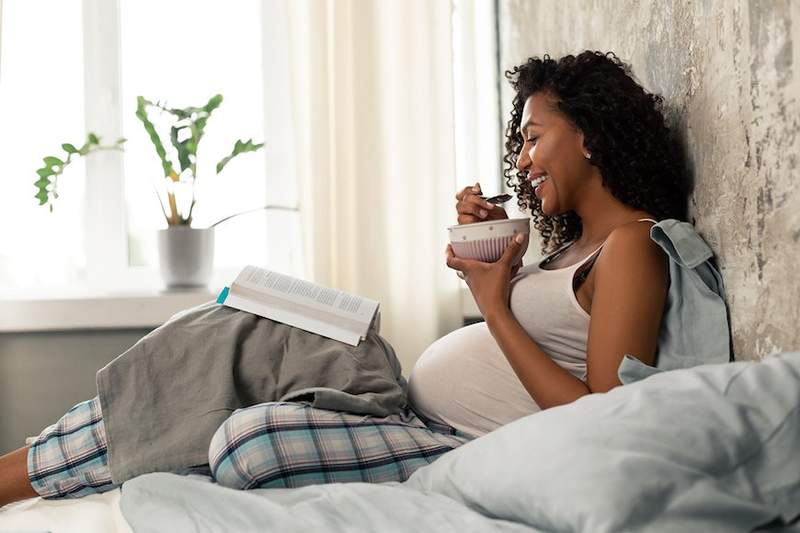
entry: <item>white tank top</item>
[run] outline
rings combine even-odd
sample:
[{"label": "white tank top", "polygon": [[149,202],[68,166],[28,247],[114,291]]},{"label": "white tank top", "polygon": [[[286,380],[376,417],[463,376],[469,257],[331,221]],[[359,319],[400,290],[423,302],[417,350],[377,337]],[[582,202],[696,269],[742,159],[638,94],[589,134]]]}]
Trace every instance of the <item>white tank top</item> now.
[{"label": "white tank top", "polygon": [[[446,424],[473,437],[477,437],[512,421],[540,410],[520,382],[485,323],[481,322],[454,331],[431,344],[417,361],[409,377],[409,401],[413,409],[422,416]],[[579,379],[586,380],[586,353],[590,316],[578,303],[573,290],[573,278],[576,271],[602,249],[605,240],[596,250],[574,265],[553,270],[543,269],[540,265],[567,248],[569,244],[552,253],[540,262],[522,268],[511,282],[510,309],[527,334],[560,366]]]}]

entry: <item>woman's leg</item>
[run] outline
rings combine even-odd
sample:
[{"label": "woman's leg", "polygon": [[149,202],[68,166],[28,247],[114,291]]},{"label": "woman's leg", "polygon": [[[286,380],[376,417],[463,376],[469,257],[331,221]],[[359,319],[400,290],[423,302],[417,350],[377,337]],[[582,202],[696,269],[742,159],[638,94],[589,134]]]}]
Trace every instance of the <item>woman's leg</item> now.
[{"label": "woman's leg", "polygon": [[28,477],[27,464],[28,448],[27,446],[0,457],[0,506],[17,501],[38,496],[32,486]]},{"label": "woman's leg", "polygon": [[273,402],[238,410],[217,430],[210,444],[209,460],[213,475],[220,485],[240,489],[294,487],[331,482],[373,482],[404,481],[418,468],[426,465],[468,440],[463,437],[433,431],[412,414],[381,418],[317,409],[306,404],[289,402]]},{"label": "woman's leg", "polygon": [[45,429],[30,446],[7,455],[9,469],[7,477],[4,462],[0,480],[0,493],[4,498],[7,493],[9,499],[0,500],[5,503],[38,495],[48,499],[81,497],[88,494],[108,491],[114,488],[107,462],[107,450],[106,437],[99,400],[95,398],[75,405],[55,424]]}]

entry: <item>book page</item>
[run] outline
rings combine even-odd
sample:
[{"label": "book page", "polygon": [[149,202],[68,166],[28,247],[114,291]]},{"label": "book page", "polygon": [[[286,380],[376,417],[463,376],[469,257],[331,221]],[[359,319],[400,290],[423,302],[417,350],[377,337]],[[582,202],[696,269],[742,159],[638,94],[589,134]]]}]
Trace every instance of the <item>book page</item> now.
[{"label": "book page", "polygon": [[330,313],[339,317],[351,320],[368,326],[372,320],[379,305],[377,301],[319,285],[280,273],[248,265],[235,280],[234,284],[238,286],[294,302],[300,303],[311,308]]},{"label": "book page", "polygon": [[329,322],[308,316],[303,310],[295,311],[274,305],[276,301],[271,304],[261,302],[251,298],[234,294],[228,294],[224,302],[225,305],[271,319],[285,324],[352,345],[357,346],[362,337],[359,333]]}]

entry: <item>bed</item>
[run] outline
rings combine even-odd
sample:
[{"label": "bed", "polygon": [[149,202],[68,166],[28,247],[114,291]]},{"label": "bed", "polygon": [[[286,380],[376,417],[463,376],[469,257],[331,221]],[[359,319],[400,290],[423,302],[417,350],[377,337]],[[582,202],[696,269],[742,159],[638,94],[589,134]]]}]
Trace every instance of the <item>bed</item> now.
[{"label": "bed", "polygon": [[8,505],[0,512],[0,532],[12,531],[19,532],[50,531],[56,533],[131,533],[132,530],[120,510],[121,489],[116,489],[107,493],[93,495],[77,500],[44,500],[40,498],[31,499]]},{"label": "bed", "polygon": [[418,471],[405,483],[316,485],[302,488],[237,491],[218,486],[209,477],[157,473],[136,477],[118,490],[77,501],[47,502],[36,499],[9,506],[0,515],[0,530],[101,531],[282,531],[416,531],[584,531],[593,532],[616,531],[800,531],[800,352],[775,354],[759,362],[740,362],[664,372],[605,394],[592,394],[573,403],[525,417],[464,445]]}]

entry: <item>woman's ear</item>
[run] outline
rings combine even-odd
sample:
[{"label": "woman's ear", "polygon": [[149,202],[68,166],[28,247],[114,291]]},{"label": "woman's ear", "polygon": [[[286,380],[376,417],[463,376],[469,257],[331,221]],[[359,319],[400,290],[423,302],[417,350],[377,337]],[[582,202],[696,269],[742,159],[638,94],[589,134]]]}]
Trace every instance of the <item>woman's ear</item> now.
[{"label": "woman's ear", "polygon": [[591,159],[591,154],[585,145],[585,137],[583,132],[579,130],[578,136],[581,149],[584,158],[588,160]]}]

